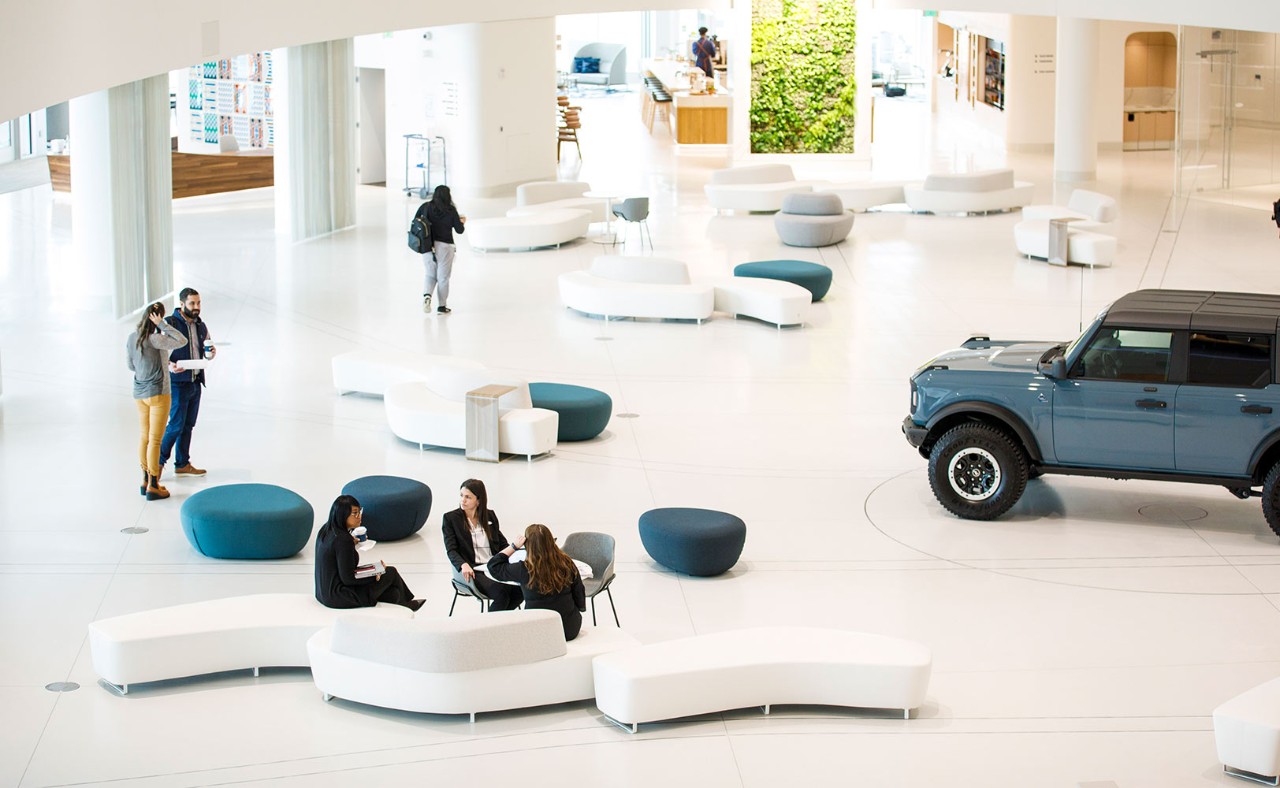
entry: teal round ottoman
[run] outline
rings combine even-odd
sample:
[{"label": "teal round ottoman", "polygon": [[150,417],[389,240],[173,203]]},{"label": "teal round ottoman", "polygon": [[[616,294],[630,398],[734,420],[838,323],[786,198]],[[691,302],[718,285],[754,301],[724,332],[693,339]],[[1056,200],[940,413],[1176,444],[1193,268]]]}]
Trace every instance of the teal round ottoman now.
[{"label": "teal round ottoman", "polygon": [[552,410],[559,414],[557,441],[567,442],[589,440],[599,435],[608,424],[612,413],[612,401],[608,394],[594,389],[574,385],[540,382],[529,383],[530,398],[534,407]]},{"label": "teal round ottoman", "polygon": [[729,513],[695,508],[661,508],[645,512],[639,519],[639,533],[646,552],[660,564],[681,573],[697,576],[712,576],[723,574],[735,565],[745,544],[746,526],[742,519]]},{"label": "teal round ottoman", "polygon": [[314,523],[314,513],[310,504],[298,494],[279,486],[266,484],[233,484],[209,488],[193,495],[184,502],[179,513],[184,533],[194,549],[208,557],[224,559],[279,559],[295,555],[308,543]]},{"label": "teal round ottoman", "polygon": [[359,502],[363,513],[362,523],[367,529],[368,537],[377,541],[393,541],[407,538],[421,529],[429,516],[432,503],[432,492],[428,485],[413,479],[394,476],[376,475],[359,478],[350,482],[343,487],[342,494],[354,496]]},{"label": "teal round ottoman", "polygon": [[811,292],[813,302],[820,301],[829,291],[832,281],[832,271],[827,266],[810,262],[794,260],[771,260],[739,264],[734,269],[734,276],[772,279],[786,281],[803,287]]}]

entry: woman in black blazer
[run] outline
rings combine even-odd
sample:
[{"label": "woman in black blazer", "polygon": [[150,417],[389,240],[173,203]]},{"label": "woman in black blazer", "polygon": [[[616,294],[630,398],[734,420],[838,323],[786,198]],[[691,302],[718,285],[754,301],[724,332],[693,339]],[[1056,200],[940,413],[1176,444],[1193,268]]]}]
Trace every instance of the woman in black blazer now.
[{"label": "woman in black blazer", "polygon": [[356,539],[350,532],[361,524],[362,510],[357,499],[347,494],[337,498],[332,505],[328,521],[317,533],[315,552],[315,597],[326,607],[342,609],[370,607],[381,601],[407,607],[415,611],[422,607],[424,600],[415,598],[394,566],[387,566],[384,574],[360,578],[354,576],[359,562]]},{"label": "woman in black blazer", "polygon": [[487,506],[487,493],[482,480],[468,479],[462,483],[460,490],[460,507],[444,514],[442,528],[445,547],[449,561],[465,580],[474,582],[478,590],[490,599],[489,612],[516,609],[521,603],[521,591],[515,586],[496,582],[482,572],[490,557],[508,545],[508,540],[500,531],[498,518]]},{"label": "woman in black blazer", "polygon": [[[586,608],[585,589],[577,568],[572,559],[557,546],[551,533],[545,525],[532,524],[512,544],[495,554],[489,563],[489,570],[494,579],[518,582],[522,591],[526,609],[547,609],[557,611],[562,618],[566,641],[571,641],[579,634],[582,622],[581,614]],[[514,564],[509,563],[509,556],[522,547],[528,551],[525,560]]]}]

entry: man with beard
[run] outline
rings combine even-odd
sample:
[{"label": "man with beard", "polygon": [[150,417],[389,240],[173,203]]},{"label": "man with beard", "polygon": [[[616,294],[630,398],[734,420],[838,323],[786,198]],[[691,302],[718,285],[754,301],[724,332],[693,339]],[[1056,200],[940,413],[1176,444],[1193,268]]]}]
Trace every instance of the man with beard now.
[{"label": "man with beard", "polygon": [[[167,426],[162,440],[159,462],[162,470],[176,444],[175,473],[179,476],[202,476],[207,472],[190,464],[190,447],[192,434],[198,415],[202,390],[205,380],[204,369],[184,370],[171,373],[171,407]],[[198,291],[188,287],[179,293],[179,307],[165,320],[189,339],[185,346],[171,352],[170,359],[182,369],[182,362],[192,359],[212,359],[217,353],[211,342],[207,325],[200,319],[201,301]]]}]

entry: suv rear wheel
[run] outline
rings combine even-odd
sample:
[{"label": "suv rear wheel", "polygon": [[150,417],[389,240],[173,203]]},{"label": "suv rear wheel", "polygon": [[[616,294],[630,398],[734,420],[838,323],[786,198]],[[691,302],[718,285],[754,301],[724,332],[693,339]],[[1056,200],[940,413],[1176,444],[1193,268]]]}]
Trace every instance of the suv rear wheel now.
[{"label": "suv rear wheel", "polygon": [[1271,468],[1266,475],[1263,486],[1262,507],[1265,519],[1273,532],[1280,536],[1280,462],[1276,462]]},{"label": "suv rear wheel", "polygon": [[930,484],[937,500],[950,512],[965,519],[991,520],[1007,512],[1020,498],[1025,488],[1029,473],[1028,463],[1023,449],[1001,429],[983,423],[971,422],[952,427],[932,447],[929,463]]}]

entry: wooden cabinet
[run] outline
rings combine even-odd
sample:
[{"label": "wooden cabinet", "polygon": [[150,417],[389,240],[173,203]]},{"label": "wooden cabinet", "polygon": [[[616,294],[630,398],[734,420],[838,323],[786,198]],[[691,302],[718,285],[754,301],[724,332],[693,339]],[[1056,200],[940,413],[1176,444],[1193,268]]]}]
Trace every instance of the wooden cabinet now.
[{"label": "wooden cabinet", "polygon": [[1176,111],[1140,111],[1124,113],[1122,138],[1124,150],[1166,150],[1171,148],[1176,130]]},{"label": "wooden cabinet", "polygon": [[683,144],[726,144],[728,140],[728,112],[726,107],[689,107],[677,106],[676,119],[676,142]]}]

